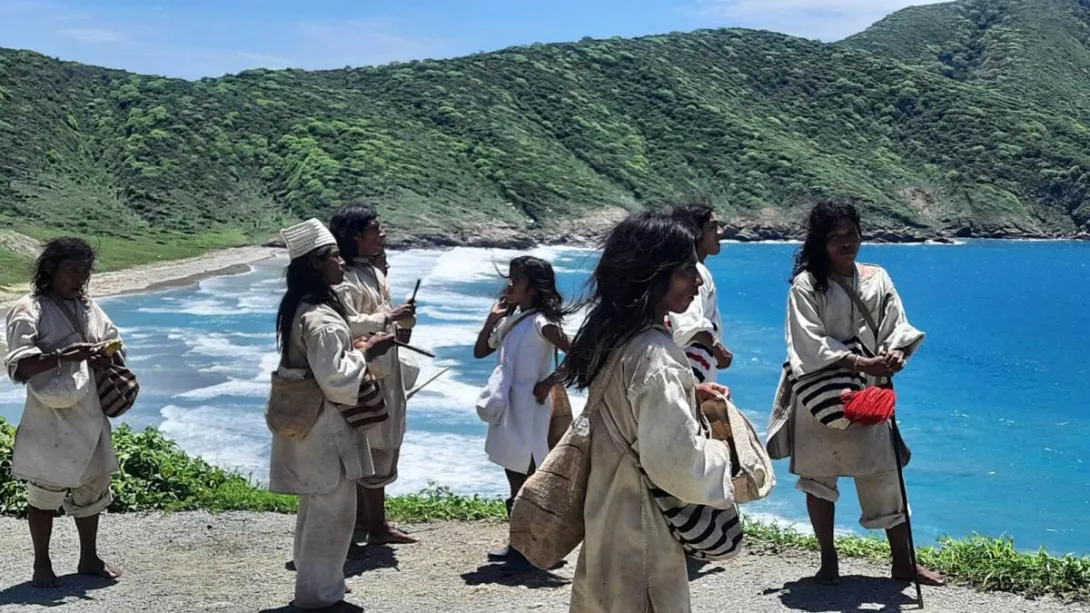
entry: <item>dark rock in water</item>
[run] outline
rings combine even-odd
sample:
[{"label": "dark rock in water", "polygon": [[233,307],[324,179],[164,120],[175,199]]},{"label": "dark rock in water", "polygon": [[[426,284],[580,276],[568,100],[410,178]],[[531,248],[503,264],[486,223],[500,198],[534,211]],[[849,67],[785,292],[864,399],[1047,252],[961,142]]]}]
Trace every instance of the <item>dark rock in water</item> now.
[{"label": "dark rock in water", "polygon": [[954,240],[947,237],[940,236],[930,239],[930,242],[937,244],[955,244]]}]

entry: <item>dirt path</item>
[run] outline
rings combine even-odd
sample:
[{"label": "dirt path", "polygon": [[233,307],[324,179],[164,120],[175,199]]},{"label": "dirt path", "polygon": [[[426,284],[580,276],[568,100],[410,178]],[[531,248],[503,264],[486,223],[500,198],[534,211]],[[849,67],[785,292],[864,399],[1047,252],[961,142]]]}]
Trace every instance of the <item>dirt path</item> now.
[{"label": "dirt path", "polygon": [[[102,553],[126,570],[121,582],[111,585],[73,575],[77,552],[76,533],[70,520],[58,519],[53,540],[54,567],[64,580],[63,588],[36,591],[27,584],[32,559],[29,537],[23,521],[0,518],[0,611],[77,611],[83,613],[226,611],[230,612],[289,611],[294,575],[285,566],[290,561],[294,516],[234,512],[229,514],[184,513],[172,515],[117,515],[103,517]],[[396,549],[369,548],[345,566],[354,591],[349,601],[376,613],[496,613],[522,611],[566,613],[575,558],[554,574],[538,573],[519,579],[506,579],[485,565],[484,550],[504,541],[505,525],[490,523],[436,523],[412,527],[422,542]],[[711,565],[697,570],[692,586],[694,611],[754,613],[801,611],[811,612],[915,610],[911,590],[882,579],[886,569],[851,561],[842,568],[847,578],[839,589],[820,588],[800,580],[814,569],[814,560],[805,555],[775,557],[746,555],[725,566]],[[1030,602],[1011,595],[978,593],[964,588],[926,589],[926,611],[935,613],[1086,612],[1086,608],[1049,601]]]}]

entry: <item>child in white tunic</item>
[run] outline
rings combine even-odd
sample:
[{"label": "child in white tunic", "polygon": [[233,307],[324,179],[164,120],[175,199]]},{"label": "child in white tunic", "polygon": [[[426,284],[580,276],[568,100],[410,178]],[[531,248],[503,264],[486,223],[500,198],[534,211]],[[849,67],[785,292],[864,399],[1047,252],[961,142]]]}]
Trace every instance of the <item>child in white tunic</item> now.
[{"label": "child in white tunic", "polygon": [[[909,453],[902,440],[894,447],[889,422],[868,426],[843,419],[821,421],[801,404],[791,387],[791,380],[834,367],[843,367],[865,374],[869,385],[880,384],[902,369],[924,340],[924,334],[909,324],[900,299],[887,272],[878,266],[856,264],[861,241],[859,214],[850,202],[836,199],[820,202],[810,214],[807,239],[797,254],[786,324],[789,378],[786,371],[781,380],[768,433],[768,448],[771,458],[791,457],[790,471],[800,477],[796,488],[806,493],[810,519],[822,550],[822,565],[815,578],[819,583],[838,584],[839,570],[834,540],[834,519],[839,477],[853,477],[862,511],[860,522],[864,528],[886,530],[893,554],[893,575],[895,579],[942,585],[940,576],[921,567],[913,569],[897,463],[907,464]],[[879,327],[877,338],[860,309],[840,282],[857,294]],[[853,353],[847,346],[859,342],[873,357]]]},{"label": "child in white tunic", "polygon": [[270,457],[269,489],[274,492],[300,496],[293,552],[296,569],[295,606],[306,610],[341,606],[346,590],[343,568],[350,546],[355,522],[356,481],[374,473],[366,433],[351,426],[347,417],[352,414],[354,423],[363,428],[368,420],[356,421],[355,410],[372,375],[369,361],[391,348],[391,335],[378,334],[365,341],[353,339],[345,314],[333,287],[343,281],[344,265],[332,236],[318,220],[312,220],[282,231],[292,259],[287,272],[287,290],[277,313],[277,332],[282,354],[281,376],[289,379],[309,370],[321,391],[320,408],[313,425],[302,439],[281,437],[274,432]]},{"label": "child in white tunic", "polygon": [[698,382],[717,382],[719,370],[729,368],[734,356],[722,342],[723,329],[715,283],[711,273],[705,263],[708,257],[718,255],[721,251],[722,229],[713,208],[708,203],[697,203],[673,208],[671,214],[674,219],[689,226],[696,236],[697,267],[703,282],[699,295],[684,312],[667,314],[666,324],[678,345],[683,348]]},{"label": "child in white tunic", "polygon": [[48,553],[54,513],[62,507],[75,521],[82,545],[78,572],[115,579],[121,572],[97,557],[98,515],[112,503],[111,474],[119,468],[111,443],[111,426],[100,405],[93,372],[95,365],[109,363],[102,342],[120,338],[117,329],[98,305],[85,294],[96,258],[91,246],[79,239],[63,238],[48,242],[37,262],[33,292],[16,303],[6,315],[8,352],[5,359],[8,374],[14,382],[27,384],[28,394],[14,444],[12,476],[26,480],[30,529],[35,551],[33,586],[50,588],[58,583]]},{"label": "child in white tunic", "polygon": [[[503,411],[489,425],[485,448],[490,460],[505,469],[511,493],[506,502],[508,513],[519,490],[536,467],[541,465],[549,451],[548,435],[552,412],[550,391],[561,376],[552,372],[556,350],[568,351],[569,341],[561,326],[564,314],[561,295],[557,288],[554,270],[548,262],[536,257],[524,256],[512,260],[509,266],[508,283],[501,298],[490,312],[476,342],[474,356],[480,359],[499,351],[496,369],[502,377],[492,376],[492,382],[503,381],[503,389],[491,390],[502,396]],[[488,553],[491,560],[507,560],[507,570],[514,571],[530,568],[520,556],[508,547]]]},{"label": "child in white tunic", "polygon": [[[394,308],[385,273],[375,266],[374,260],[384,253],[386,235],[375,211],[370,207],[350,203],[342,208],[331,218],[330,229],[347,264],[344,281],[336,290],[347,312],[349,325],[355,337],[366,337],[379,332],[395,334],[401,329],[408,330],[415,326],[415,305],[408,303]],[[385,488],[396,481],[400,452],[407,426],[406,395],[398,350],[396,346],[378,359],[385,375],[378,380],[391,418],[367,433],[375,469],[374,474],[359,481],[356,527],[357,533],[366,532],[367,542],[372,545],[413,543],[417,540],[386,521],[385,506]]]},{"label": "child in white tunic", "polygon": [[[608,409],[652,484],[684,502],[729,510],[734,504],[729,447],[725,442],[704,438],[698,401],[726,390],[712,383],[697,384],[684,354],[662,325],[666,314],[684,312],[698,295],[702,283],[693,246],[695,236],[685,225],[659,213],[638,213],[621,222],[610,234],[592,279],[594,287],[590,310],[561,368],[569,383],[586,390],[611,364],[601,407],[591,415],[590,469],[584,511],[585,533],[572,588],[570,610],[574,613],[607,613],[658,612],[685,613],[691,610],[686,553],[676,540],[637,467],[607,432],[601,414]],[[733,606],[724,603],[722,610],[746,610],[743,603]]]}]

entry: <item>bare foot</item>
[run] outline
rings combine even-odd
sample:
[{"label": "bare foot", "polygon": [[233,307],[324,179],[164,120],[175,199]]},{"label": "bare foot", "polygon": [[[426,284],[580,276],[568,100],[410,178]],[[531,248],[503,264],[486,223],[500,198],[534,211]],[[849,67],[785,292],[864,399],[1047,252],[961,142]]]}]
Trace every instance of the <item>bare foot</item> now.
[{"label": "bare foot", "polygon": [[32,580],[32,586],[38,588],[51,588],[59,586],[59,581],[50,565],[43,566],[34,568]]},{"label": "bare foot", "polygon": [[345,584],[345,593],[347,594],[351,594],[353,591],[351,587],[349,586],[347,582]]},{"label": "bare foot", "polygon": [[102,578],[109,580],[116,580],[120,578],[122,573],[121,570],[107,563],[99,558],[97,558],[92,561],[86,562],[81,561],[77,568],[78,574],[92,576]]},{"label": "bare foot", "polygon": [[405,544],[412,544],[418,542],[417,539],[403,532],[392,526],[388,525],[384,531],[373,531],[369,534],[368,541],[368,545]]},{"label": "bare foot", "polygon": [[895,569],[892,574],[894,580],[913,583],[918,580],[921,585],[925,585],[937,587],[941,587],[946,585],[946,580],[938,573],[925,568],[923,566],[917,565],[915,577],[911,572],[905,573]]},{"label": "bare foot", "polygon": [[820,585],[831,586],[835,586],[840,584],[840,580],[838,564],[823,564],[817,573],[813,577],[814,581]]}]

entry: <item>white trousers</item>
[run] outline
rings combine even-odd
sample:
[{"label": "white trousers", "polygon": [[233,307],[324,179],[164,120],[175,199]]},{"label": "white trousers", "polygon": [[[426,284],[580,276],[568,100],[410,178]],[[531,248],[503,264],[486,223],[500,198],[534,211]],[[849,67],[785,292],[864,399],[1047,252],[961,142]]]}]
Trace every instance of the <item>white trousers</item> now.
[{"label": "white trousers", "polygon": [[321,494],[300,496],[298,509],[293,552],[296,569],[295,606],[302,609],[317,609],[330,606],[343,600],[345,595],[344,565],[351,545],[356,513],[356,482],[343,478],[334,490]]}]

